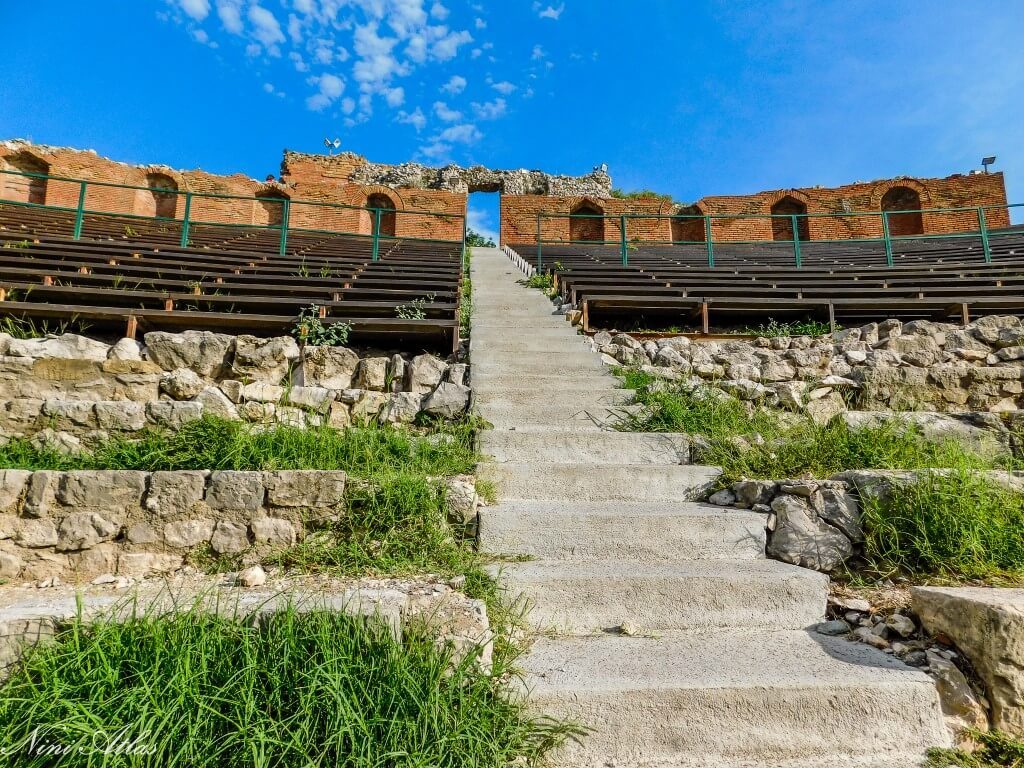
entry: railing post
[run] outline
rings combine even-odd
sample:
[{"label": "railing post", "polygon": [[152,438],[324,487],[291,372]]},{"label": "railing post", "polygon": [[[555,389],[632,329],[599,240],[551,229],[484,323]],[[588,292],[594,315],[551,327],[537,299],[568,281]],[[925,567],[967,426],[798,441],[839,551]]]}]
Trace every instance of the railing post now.
[{"label": "railing post", "polygon": [[541,232],[541,216],[539,213],[537,216],[536,236],[537,246],[537,265],[536,270],[539,275],[542,271],[543,264]]},{"label": "railing post", "polygon": [[992,259],[991,248],[989,240],[989,235],[987,225],[987,218],[983,207],[979,206],[977,209],[979,228],[981,236],[984,258],[986,263],[991,263]]},{"label": "railing post", "polygon": [[628,250],[626,224],[627,220],[626,216],[622,215],[620,218],[620,245],[622,265],[627,267],[628,263]]},{"label": "railing post", "polygon": [[882,211],[882,223],[883,235],[887,265],[891,267],[894,265],[894,261],[889,219],[887,211]]},{"label": "railing post", "polygon": [[381,209],[377,207],[374,211],[373,244],[372,247],[372,261],[375,262],[379,261],[380,230],[381,220]]},{"label": "railing post", "polygon": [[76,212],[73,236],[74,241],[80,240],[84,223],[84,213],[87,190],[87,182],[81,181]]},{"label": "railing post", "polygon": [[189,240],[190,220],[190,216],[192,197],[192,192],[186,192],[180,243],[181,248],[188,247]]},{"label": "railing post", "polygon": [[285,199],[282,203],[283,210],[282,211],[281,228],[279,250],[279,255],[284,256],[287,250],[287,234],[290,218],[290,199]]},{"label": "railing post", "polygon": [[706,244],[708,264],[708,268],[714,268],[715,264],[713,241],[712,224],[710,215],[705,215],[704,218]]},{"label": "railing post", "polygon": [[801,249],[800,244],[798,222],[798,215],[794,213],[791,217],[794,255],[795,263],[795,267],[799,269],[802,265]]}]

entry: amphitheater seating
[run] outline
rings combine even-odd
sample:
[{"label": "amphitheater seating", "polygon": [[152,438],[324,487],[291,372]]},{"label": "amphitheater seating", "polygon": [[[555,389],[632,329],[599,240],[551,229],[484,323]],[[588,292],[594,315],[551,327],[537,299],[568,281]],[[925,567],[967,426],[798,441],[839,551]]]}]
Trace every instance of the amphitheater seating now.
[{"label": "amphitheater seating", "polygon": [[[801,243],[801,267],[796,266],[792,243],[714,244],[714,266],[710,268],[705,244],[665,245],[629,244],[628,264],[623,266],[619,246],[545,245],[541,270],[553,276],[555,287],[565,299],[583,309],[584,326],[622,324],[644,327],[686,324],[707,333],[713,327],[755,326],[767,319],[815,318],[831,322],[857,323],[893,317],[966,320],[973,314],[1024,313],[1024,227],[1012,227],[989,234],[991,261],[986,261],[979,234],[894,240],[892,265],[888,264],[883,242],[871,241]],[[535,268],[538,263],[535,245],[510,246]]]},{"label": "amphitheater seating", "polygon": [[350,234],[289,232],[287,253],[280,255],[280,234],[267,228],[196,224],[189,231],[189,247],[181,248],[180,222],[86,214],[82,238],[73,240],[73,212],[5,204],[0,200],[0,314],[78,323],[133,335],[141,329],[200,329],[266,335],[289,333],[295,326],[299,313],[315,305],[323,323],[349,323],[352,342],[394,347],[448,349],[457,346],[461,272],[461,243],[386,239],[379,242],[379,260],[374,262],[372,238]]}]

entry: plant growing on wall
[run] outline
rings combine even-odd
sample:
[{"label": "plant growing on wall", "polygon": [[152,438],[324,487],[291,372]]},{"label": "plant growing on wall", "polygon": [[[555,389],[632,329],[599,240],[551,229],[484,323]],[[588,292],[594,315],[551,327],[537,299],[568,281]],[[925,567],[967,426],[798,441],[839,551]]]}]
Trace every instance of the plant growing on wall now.
[{"label": "plant growing on wall", "polygon": [[315,304],[301,311],[294,327],[292,333],[299,341],[311,346],[341,346],[346,345],[352,325],[348,323],[324,323],[320,315],[320,307]]}]

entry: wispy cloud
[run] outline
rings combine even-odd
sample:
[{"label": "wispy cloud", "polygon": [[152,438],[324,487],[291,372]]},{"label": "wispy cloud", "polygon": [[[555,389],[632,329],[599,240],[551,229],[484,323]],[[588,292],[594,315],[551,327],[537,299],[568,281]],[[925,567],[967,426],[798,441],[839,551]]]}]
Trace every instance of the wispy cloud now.
[{"label": "wispy cloud", "polygon": [[444,102],[440,101],[436,101],[433,105],[434,112],[438,118],[444,122],[456,122],[461,120],[463,116],[461,111],[452,109]]},{"label": "wispy cloud", "polygon": [[457,95],[463,92],[467,85],[467,79],[459,75],[453,75],[441,89],[443,91],[452,95]]},{"label": "wispy cloud", "polygon": [[533,7],[539,18],[546,19],[550,19],[556,21],[560,18],[565,9],[565,3],[563,2],[556,7],[549,5],[545,7],[540,2],[534,2]]}]

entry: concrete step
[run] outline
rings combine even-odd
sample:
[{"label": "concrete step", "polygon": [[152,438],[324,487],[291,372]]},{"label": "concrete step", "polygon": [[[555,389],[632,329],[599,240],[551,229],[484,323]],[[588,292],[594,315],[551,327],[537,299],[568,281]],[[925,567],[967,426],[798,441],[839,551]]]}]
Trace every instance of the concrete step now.
[{"label": "concrete step", "polygon": [[603,370],[585,369],[571,375],[550,374],[545,372],[510,376],[507,371],[494,369],[486,370],[470,367],[470,378],[475,392],[514,389],[532,389],[538,391],[581,391],[614,389],[622,387],[622,380],[611,373],[607,368]]},{"label": "concrete step", "polygon": [[539,639],[520,663],[536,711],[577,721],[594,730],[578,743],[570,743],[553,759],[558,766],[701,766],[705,768],[847,766],[920,766],[926,748],[950,743],[931,678],[866,645],[800,631],[778,632],[682,632],[654,639],[617,636]]},{"label": "concrete step", "polygon": [[491,352],[500,353],[504,356],[525,352],[554,354],[578,353],[594,354],[588,345],[579,337],[566,334],[560,337],[553,338],[539,337],[531,331],[527,336],[519,338],[507,338],[499,340],[489,338],[481,339],[472,335],[470,341],[470,353],[478,355],[482,352]]},{"label": "concrete step", "polygon": [[499,408],[516,408],[532,409],[540,405],[545,407],[559,405],[569,411],[584,408],[604,407],[610,408],[629,404],[635,396],[635,390],[619,389],[595,390],[580,392],[567,388],[556,391],[546,391],[528,388],[508,389],[493,391],[485,387],[482,391],[474,393],[474,402],[477,407],[491,406]]},{"label": "concrete step", "polygon": [[677,433],[632,433],[613,431],[591,432],[581,439],[578,431],[532,430],[515,429],[511,430],[486,430],[480,433],[479,448],[482,454],[497,462],[521,462],[526,461],[589,465],[610,464],[650,464],[661,465],[688,464],[690,452],[689,436]]},{"label": "concrete step", "polygon": [[575,634],[595,633],[628,622],[642,630],[654,632],[721,627],[802,629],[823,620],[829,579],[823,574],[770,560],[718,560],[685,560],[674,563],[621,561],[537,561],[504,565],[500,580],[510,595],[522,595],[530,602],[530,620],[543,630]]},{"label": "concrete step", "polygon": [[504,554],[520,554],[544,560],[643,562],[675,562],[681,560],[723,559],[732,560],[764,558],[766,544],[765,515],[693,503],[656,504],[620,502],[594,502],[582,504],[568,502],[510,501],[487,507],[480,521],[479,543],[483,551]]},{"label": "concrete step", "polygon": [[[554,328],[541,328],[531,331],[531,338],[542,340],[570,340],[582,345],[586,345],[587,337],[579,333],[567,323],[563,322],[561,326]],[[474,328],[471,338],[471,344],[475,341],[490,343],[500,343],[511,339],[505,329],[498,329],[481,327]]]},{"label": "concrete step", "polygon": [[485,405],[474,409],[479,415],[490,423],[495,430],[550,430],[588,432],[597,432],[616,429],[626,414],[637,411],[639,406],[625,405],[611,406],[576,404],[538,402],[531,405]]},{"label": "concrete step", "polygon": [[697,465],[610,464],[592,466],[569,463],[537,462],[506,462],[502,463],[483,463],[478,466],[478,476],[496,483],[499,499],[567,500],[579,503],[594,501],[677,502],[700,500],[713,485],[721,473],[721,468]]},{"label": "concrete step", "polygon": [[547,373],[566,368],[578,370],[601,371],[605,367],[598,356],[581,346],[578,350],[570,351],[549,350],[512,352],[490,349],[480,350],[471,354],[471,365],[481,367],[485,370],[500,370],[511,378],[518,374]]}]

